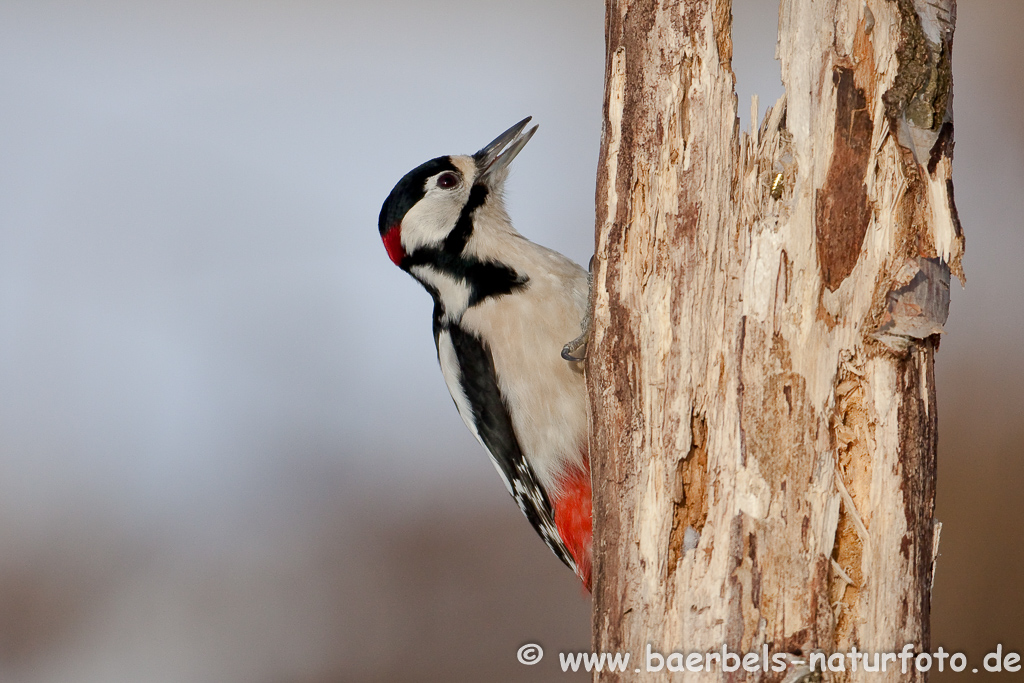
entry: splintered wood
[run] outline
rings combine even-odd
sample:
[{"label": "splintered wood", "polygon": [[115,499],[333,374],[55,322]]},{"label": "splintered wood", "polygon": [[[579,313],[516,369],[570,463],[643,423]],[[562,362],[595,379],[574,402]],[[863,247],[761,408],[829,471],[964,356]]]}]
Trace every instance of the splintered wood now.
[{"label": "splintered wood", "polygon": [[[595,502],[595,650],[632,652],[642,672],[601,673],[597,680],[648,680],[641,656],[648,645],[660,653],[718,651],[788,653],[786,671],[729,672],[729,679],[782,680],[803,671],[811,652],[895,652],[912,642],[917,652],[929,650],[928,613],[938,526],[933,519],[936,430],[933,355],[948,312],[949,273],[962,277],[963,238],[952,193],[951,47],[955,8],[953,0],[782,0],[778,51],[786,93],[751,132],[739,131],[732,70],[731,6],[723,0],[690,0],[684,3],[608,0],[605,124],[599,168],[594,330],[588,357],[588,383],[593,413],[592,456]],[[830,672],[830,680],[920,678],[895,668],[886,673]]]}]

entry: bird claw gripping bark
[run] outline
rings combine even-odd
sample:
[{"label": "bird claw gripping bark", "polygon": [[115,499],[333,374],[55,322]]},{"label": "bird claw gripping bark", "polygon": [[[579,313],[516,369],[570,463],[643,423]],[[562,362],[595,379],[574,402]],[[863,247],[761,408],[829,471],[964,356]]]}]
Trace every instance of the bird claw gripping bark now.
[{"label": "bird claw gripping bark", "polygon": [[565,344],[561,352],[562,359],[572,362],[581,362],[586,359],[593,321],[592,314],[594,303],[593,270],[593,256],[590,260],[588,272],[588,303],[585,315],[581,323],[581,334],[571,341]]}]

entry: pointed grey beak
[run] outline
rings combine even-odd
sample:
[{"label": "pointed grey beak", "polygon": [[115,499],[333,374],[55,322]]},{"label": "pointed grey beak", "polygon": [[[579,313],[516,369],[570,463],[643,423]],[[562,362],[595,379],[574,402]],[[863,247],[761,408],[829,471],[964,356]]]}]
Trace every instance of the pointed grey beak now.
[{"label": "pointed grey beak", "polygon": [[475,181],[490,184],[494,179],[502,177],[502,173],[535,133],[538,128],[537,124],[522,134],[522,132],[533,117],[527,117],[501,134],[497,138],[473,155],[476,165],[482,171]]}]

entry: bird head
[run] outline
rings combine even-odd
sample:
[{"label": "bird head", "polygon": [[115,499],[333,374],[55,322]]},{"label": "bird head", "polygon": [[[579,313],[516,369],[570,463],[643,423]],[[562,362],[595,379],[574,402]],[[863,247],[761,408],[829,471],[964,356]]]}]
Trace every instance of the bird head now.
[{"label": "bird head", "polygon": [[527,117],[504,132],[473,155],[442,156],[427,161],[406,174],[395,186],[383,204],[379,218],[379,228],[382,240],[391,260],[407,271],[418,252],[460,254],[473,229],[473,213],[487,202],[501,201],[501,193],[510,163],[535,133],[537,125],[523,132],[532,117]]}]

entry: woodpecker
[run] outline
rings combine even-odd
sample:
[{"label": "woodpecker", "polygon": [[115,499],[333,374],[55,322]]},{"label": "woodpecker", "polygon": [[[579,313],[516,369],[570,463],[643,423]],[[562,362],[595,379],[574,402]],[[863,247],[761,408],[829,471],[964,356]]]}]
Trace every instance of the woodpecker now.
[{"label": "woodpecker", "polygon": [[526,117],[473,155],[440,156],[424,163],[403,176],[383,203],[379,218],[379,232],[390,260],[417,280],[433,297],[433,334],[441,371],[459,414],[475,438],[484,446],[510,494],[548,547],[591,589],[592,532],[587,400],[582,364],[572,352],[582,345],[581,324],[588,316],[589,278],[586,270],[559,253],[531,242],[514,229],[504,205],[503,190],[510,163],[536,132],[537,125],[523,132],[532,117]]}]

